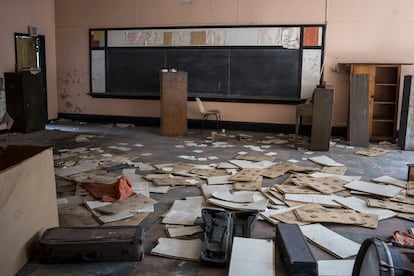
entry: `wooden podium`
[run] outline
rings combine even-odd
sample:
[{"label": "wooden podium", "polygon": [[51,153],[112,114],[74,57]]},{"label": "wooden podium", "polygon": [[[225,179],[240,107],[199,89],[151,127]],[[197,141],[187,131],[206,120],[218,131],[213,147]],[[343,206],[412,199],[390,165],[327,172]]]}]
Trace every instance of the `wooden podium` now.
[{"label": "wooden podium", "polygon": [[328,151],[330,146],[330,141],[332,125],[333,102],[334,94],[334,89],[331,87],[327,87],[325,88],[316,88],[313,93],[312,124],[310,150]]},{"label": "wooden podium", "polygon": [[161,134],[167,136],[182,136],[187,134],[187,72],[180,71],[178,72],[160,72],[160,96],[161,108],[160,112]]}]

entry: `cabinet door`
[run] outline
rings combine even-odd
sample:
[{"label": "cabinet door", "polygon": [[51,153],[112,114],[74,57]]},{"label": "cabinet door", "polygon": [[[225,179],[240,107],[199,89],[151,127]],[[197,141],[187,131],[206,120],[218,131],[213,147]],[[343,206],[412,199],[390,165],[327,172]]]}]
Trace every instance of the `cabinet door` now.
[{"label": "cabinet door", "polygon": [[369,137],[371,141],[379,141],[386,140],[394,142],[396,137],[396,127],[398,107],[399,91],[400,65],[392,64],[353,64],[351,67],[351,74],[364,74],[368,75],[369,79],[368,89],[369,93],[368,104]]},{"label": "cabinet door", "polygon": [[45,121],[45,111],[43,94],[42,77],[41,72],[36,74],[32,74],[29,72],[22,72],[22,88],[24,109],[24,113],[26,128],[26,132],[37,130],[44,129]]},{"label": "cabinet door", "polygon": [[375,87],[375,66],[369,65],[352,65],[351,68],[351,74],[364,74],[368,75],[368,83],[369,81],[368,88],[369,93],[368,98],[368,132],[370,138],[372,135],[372,127],[374,108],[374,101],[375,93],[374,95]]},{"label": "cabinet door", "polygon": [[12,126],[12,130],[17,131],[23,132],[25,130],[24,107],[22,94],[21,83],[21,79],[19,74],[15,73],[8,73],[4,73],[5,81],[6,101],[7,111],[12,118],[13,118],[14,122]]},{"label": "cabinet door", "polygon": [[4,73],[5,78],[6,98],[7,111],[14,120],[12,130],[22,132],[28,132],[36,130],[44,129],[45,123],[45,111],[43,91],[42,81],[42,77],[41,73],[34,75],[29,72],[22,72],[20,73]]}]

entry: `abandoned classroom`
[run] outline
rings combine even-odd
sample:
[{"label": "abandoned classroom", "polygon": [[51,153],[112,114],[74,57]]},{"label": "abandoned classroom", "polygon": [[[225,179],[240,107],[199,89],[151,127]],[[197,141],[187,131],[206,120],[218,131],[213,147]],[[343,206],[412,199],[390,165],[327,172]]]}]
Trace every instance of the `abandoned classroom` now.
[{"label": "abandoned classroom", "polygon": [[120,1],[17,0],[0,2],[0,221],[0,275],[336,275],[380,275],[380,269],[391,275],[414,275],[414,95],[414,74],[413,1],[362,0],[358,1],[318,0],[271,1],[225,0],[128,0]]}]

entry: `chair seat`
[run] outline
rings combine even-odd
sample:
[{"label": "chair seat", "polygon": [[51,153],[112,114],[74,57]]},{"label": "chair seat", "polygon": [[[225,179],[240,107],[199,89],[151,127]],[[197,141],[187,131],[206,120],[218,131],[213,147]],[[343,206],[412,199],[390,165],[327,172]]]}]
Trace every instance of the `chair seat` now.
[{"label": "chair seat", "polygon": [[296,111],[296,115],[298,116],[307,117],[311,117],[312,115],[313,107],[311,103],[307,103],[305,104],[301,104],[297,105]]},{"label": "chair seat", "polygon": [[296,116],[295,135],[295,145],[297,146],[298,139],[299,129],[302,119],[302,117],[312,117],[313,113],[313,104],[310,102],[306,102],[308,103],[305,103],[297,105],[296,110]]},{"label": "chair seat", "polygon": [[207,110],[204,106],[200,98],[196,97],[196,100],[199,107],[199,110],[203,118],[200,130],[200,134],[201,133],[204,126],[204,122],[207,121],[209,116],[215,116],[216,120],[216,124],[217,130],[219,130],[221,121],[221,115],[219,110],[215,109]]},{"label": "chair seat", "polygon": [[220,114],[220,111],[218,110],[209,110],[205,112],[204,111],[203,115],[213,115]]}]

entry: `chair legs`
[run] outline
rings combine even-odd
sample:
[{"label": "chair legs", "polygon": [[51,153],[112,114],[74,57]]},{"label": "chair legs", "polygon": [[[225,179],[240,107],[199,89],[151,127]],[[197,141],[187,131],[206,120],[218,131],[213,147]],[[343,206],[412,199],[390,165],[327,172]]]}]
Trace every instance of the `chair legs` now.
[{"label": "chair legs", "polygon": [[221,126],[221,119],[220,114],[215,114],[216,118],[216,125],[217,131],[219,131]]},{"label": "chair legs", "polygon": [[201,134],[204,128],[204,124],[206,120],[207,122],[208,116],[206,115],[204,115],[201,123],[200,134]]},{"label": "chair legs", "polygon": [[209,115],[214,115],[216,118],[216,128],[218,132],[221,126],[221,118],[220,114],[205,114],[207,115],[203,115],[203,118],[201,123],[200,134],[201,134],[204,128],[204,125],[205,123],[208,119]]},{"label": "chair legs", "polygon": [[298,135],[299,133],[299,129],[301,122],[301,117],[302,116],[298,115],[296,117],[295,133],[295,146],[297,146]]}]

